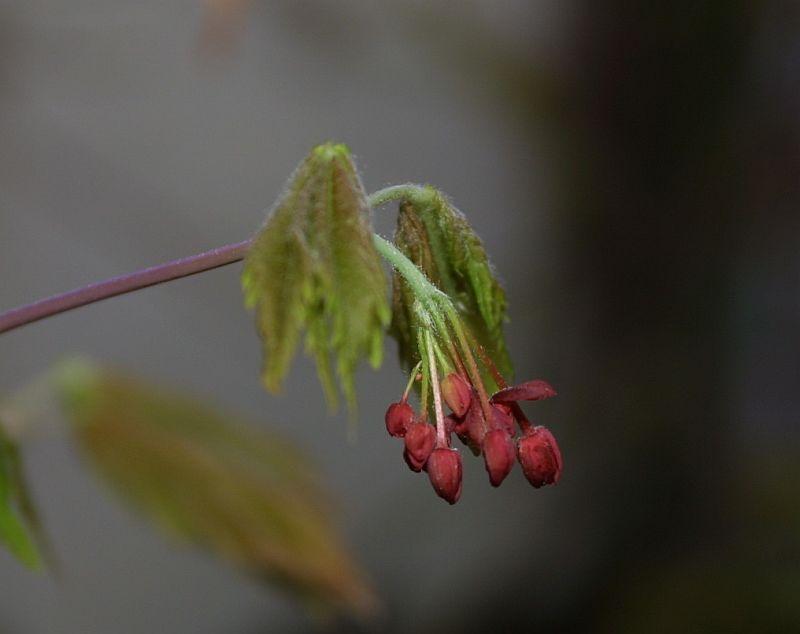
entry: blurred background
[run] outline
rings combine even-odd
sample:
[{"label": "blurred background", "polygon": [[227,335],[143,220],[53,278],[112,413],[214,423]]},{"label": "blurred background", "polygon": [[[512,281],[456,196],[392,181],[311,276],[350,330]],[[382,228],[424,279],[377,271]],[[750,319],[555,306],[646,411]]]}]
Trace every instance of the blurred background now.
[{"label": "blurred background", "polygon": [[[639,3],[540,1],[180,1],[0,1],[0,310],[106,277],[246,238],[257,228],[296,163],[318,142],[340,140],[354,149],[368,191],[403,181],[429,182],[448,192],[482,236],[510,295],[509,343],[519,378],[547,378],[560,397],[528,408],[533,419],[553,429],[564,453],[565,469],[560,485],[533,491],[517,468],[499,490],[489,487],[481,461],[466,456],[464,495],[450,508],[403,464],[400,445],[386,436],[382,414],[405,386],[390,340],[383,369],[359,373],[361,420],[358,444],[347,444],[345,416],[328,417],[311,361],[297,360],[282,397],[268,396],[259,385],[260,352],[251,317],[242,307],[237,265],[99,304],[6,334],[0,342],[0,393],[9,392],[65,354],[78,352],[197,393],[282,431],[313,455],[338,499],[341,530],[386,606],[376,624],[315,623],[291,599],[190,548],[178,548],[118,503],[90,476],[66,433],[44,434],[22,445],[35,498],[62,565],[58,576],[31,573],[0,552],[0,633],[368,631],[397,632],[800,632],[800,335],[800,4],[789,1]],[[395,212],[387,207],[375,220],[380,233],[392,232]]]}]

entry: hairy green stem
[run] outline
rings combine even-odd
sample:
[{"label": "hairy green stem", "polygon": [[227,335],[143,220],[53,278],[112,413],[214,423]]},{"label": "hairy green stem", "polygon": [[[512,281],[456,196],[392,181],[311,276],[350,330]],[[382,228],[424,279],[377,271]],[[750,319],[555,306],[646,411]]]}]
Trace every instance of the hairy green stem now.
[{"label": "hairy green stem", "polygon": [[428,393],[430,385],[430,363],[424,346],[423,337],[418,337],[417,342],[420,356],[422,380],[421,382],[420,401],[420,411],[423,416],[427,418],[428,412]]},{"label": "hairy green stem", "polygon": [[434,337],[432,339],[432,343],[435,355],[438,362],[441,366],[443,372],[446,376],[452,372],[452,367],[450,363],[444,354],[439,344]]},{"label": "hairy green stem", "polygon": [[422,362],[420,360],[415,366],[410,374],[409,379],[403,394],[402,400],[403,402],[407,401],[410,391],[415,381],[421,367]]},{"label": "hairy green stem", "polygon": [[424,308],[428,309],[443,298],[448,301],[447,296],[429,281],[422,271],[410,260],[392,243],[378,235],[374,233],[373,242],[378,253],[403,276],[417,299],[421,302]]},{"label": "hairy green stem", "polygon": [[368,196],[369,205],[374,208],[382,205],[388,202],[403,200],[417,200],[427,195],[424,187],[415,184],[408,183],[386,187]]}]

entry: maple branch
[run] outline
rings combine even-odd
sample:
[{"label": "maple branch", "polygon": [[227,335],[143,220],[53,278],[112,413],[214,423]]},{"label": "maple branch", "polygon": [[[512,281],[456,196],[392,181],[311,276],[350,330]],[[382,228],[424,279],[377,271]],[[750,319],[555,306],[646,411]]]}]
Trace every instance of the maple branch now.
[{"label": "maple branch", "polygon": [[240,261],[244,256],[252,240],[246,240],[241,242],[224,246],[191,256],[182,258],[96,283],[46,298],[10,310],[0,314],[0,334],[33,322],[102,300],[173,280],[189,276]]},{"label": "maple branch", "polygon": [[[201,253],[154,266],[55,295],[0,313],[0,334],[73,309],[120,295],[242,261],[253,240],[248,240],[220,247]],[[416,185],[406,184],[385,188],[369,196],[369,206],[375,207],[393,200],[399,200],[417,195],[423,189]],[[375,236],[377,247],[385,258],[387,249],[391,250],[391,244]],[[389,259],[395,267],[398,259],[406,260],[399,252]],[[413,277],[416,267],[412,264],[406,271]],[[430,285],[418,271],[422,286]]]}]

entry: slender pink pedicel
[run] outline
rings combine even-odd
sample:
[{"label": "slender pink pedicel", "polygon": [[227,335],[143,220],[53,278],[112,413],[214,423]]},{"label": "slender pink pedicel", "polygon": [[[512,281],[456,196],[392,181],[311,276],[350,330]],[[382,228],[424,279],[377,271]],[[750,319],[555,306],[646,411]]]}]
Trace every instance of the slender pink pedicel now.
[{"label": "slender pink pedicel", "polygon": [[394,437],[404,437],[408,429],[414,421],[414,412],[410,405],[404,401],[400,401],[391,404],[387,410],[385,417],[386,428],[389,434]]},{"label": "slender pink pedicel", "polygon": [[486,470],[489,475],[490,484],[495,487],[499,486],[512,469],[515,459],[515,450],[512,438],[505,429],[494,429],[485,436],[482,446]]},{"label": "slender pink pedicel", "polygon": [[404,457],[408,465],[412,470],[417,472],[421,471],[434,448],[436,437],[436,431],[433,426],[425,422],[417,422],[410,425],[404,437],[405,445]]}]

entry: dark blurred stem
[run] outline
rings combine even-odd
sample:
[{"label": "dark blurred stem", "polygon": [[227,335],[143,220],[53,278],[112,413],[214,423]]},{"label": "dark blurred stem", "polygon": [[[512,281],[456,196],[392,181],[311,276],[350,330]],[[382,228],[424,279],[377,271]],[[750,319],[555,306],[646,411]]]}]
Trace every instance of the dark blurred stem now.
[{"label": "dark blurred stem", "polygon": [[215,249],[88,285],[77,289],[56,295],[8,311],[0,315],[0,334],[33,322],[102,300],[180,278],[189,276],[233,263],[242,260],[252,240],[246,240],[241,242],[220,247]]}]

